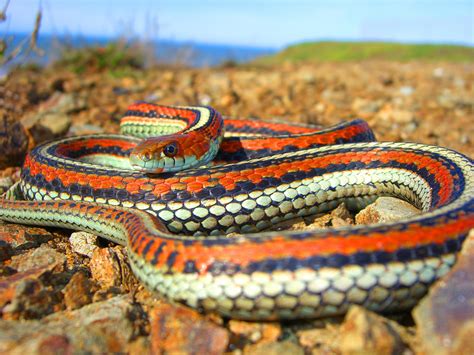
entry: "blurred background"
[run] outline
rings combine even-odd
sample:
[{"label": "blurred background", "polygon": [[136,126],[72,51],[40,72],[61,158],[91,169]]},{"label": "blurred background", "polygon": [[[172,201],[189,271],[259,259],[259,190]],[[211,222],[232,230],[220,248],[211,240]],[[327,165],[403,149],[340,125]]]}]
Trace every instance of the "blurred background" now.
[{"label": "blurred background", "polygon": [[[0,4],[3,9],[0,26],[0,35],[3,45],[3,57],[11,56],[20,46],[28,55],[16,53],[14,63],[27,60],[44,64],[64,55],[64,49],[99,45],[118,40],[146,44],[147,49],[146,64],[161,62],[200,66],[221,64],[227,61],[242,62],[249,61],[261,56],[274,54],[288,47],[305,42],[349,41],[354,42],[378,42],[377,46],[366,43],[364,47],[345,49],[341,47],[313,47],[313,53],[309,54],[302,48],[297,48],[297,53],[288,53],[288,60],[303,56],[307,59],[364,59],[369,56],[389,56],[402,59],[408,59],[434,55],[433,50],[444,51],[443,56],[462,56],[463,48],[409,48],[388,46],[393,43],[438,45],[445,44],[473,47],[474,43],[474,14],[473,1],[465,0],[444,1],[440,0],[363,0],[359,1],[341,0],[203,0],[199,1],[185,0],[119,0],[115,1],[97,0],[1,0]],[[27,51],[25,43],[29,41],[34,31],[36,51]],[[473,51],[466,51],[463,56],[471,55]]]}]

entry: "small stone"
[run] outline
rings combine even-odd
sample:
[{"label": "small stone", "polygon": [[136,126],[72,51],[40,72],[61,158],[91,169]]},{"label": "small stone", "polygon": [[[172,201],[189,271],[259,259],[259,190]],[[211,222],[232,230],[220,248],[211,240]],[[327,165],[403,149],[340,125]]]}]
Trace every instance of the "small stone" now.
[{"label": "small stone", "polygon": [[402,86],[399,91],[403,96],[410,96],[414,93],[415,89],[413,87],[409,86]]},{"label": "small stone", "polygon": [[331,218],[332,226],[335,227],[346,226],[355,224],[354,223],[353,217],[351,214],[348,210],[344,203],[341,203],[337,208],[332,211],[331,212]]},{"label": "small stone", "polygon": [[335,349],[337,345],[338,329],[330,326],[326,326],[325,328],[306,329],[297,332],[299,342],[304,348],[309,349],[316,349],[322,353],[336,353]]},{"label": "small stone", "polygon": [[382,101],[374,101],[361,98],[356,98],[352,103],[351,107],[357,114],[362,115],[367,115],[372,114],[378,111],[382,105]]},{"label": "small stone", "polygon": [[86,105],[85,100],[76,94],[67,94],[56,92],[45,102],[40,107],[38,111],[25,117],[21,121],[23,125],[29,132],[33,138],[35,143],[37,144],[49,139],[60,137],[66,134],[72,122],[70,114],[83,109]]},{"label": "small stone", "polygon": [[445,72],[443,68],[442,67],[438,67],[433,70],[433,76],[436,78],[442,78],[444,76]]},{"label": "small stone", "polygon": [[64,300],[67,310],[72,310],[80,308],[92,302],[92,294],[94,286],[90,279],[82,272],[76,272],[71,278],[67,285],[63,288]]},{"label": "small stone", "polygon": [[39,246],[41,244],[54,238],[54,236],[49,232],[42,228],[36,227],[23,226],[14,224],[7,224],[3,225],[0,225],[0,240],[10,245],[13,250],[18,251],[29,249]]},{"label": "small stone", "polygon": [[66,260],[66,256],[58,252],[47,245],[43,244],[38,248],[27,252],[23,254],[12,257],[11,267],[21,272],[24,271],[40,267],[47,266],[49,270],[53,270],[60,272],[64,270]]},{"label": "small stone", "polygon": [[339,342],[339,349],[342,354],[364,354],[368,353],[381,354],[402,354],[407,347],[398,333],[396,328],[393,323],[378,315],[358,306],[351,306],[340,329]]},{"label": "small stone", "polygon": [[98,248],[97,243],[98,236],[85,232],[75,232],[70,235],[69,241],[73,251],[79,254],[87,256],[91,259],[94,250]]},{"label": "small stone", "polygon": [[0,307],[2,307],[13,300],[16,296],[16,289],[19,284],[26,281],[36,280],[44,274],[49,271],[48,266],[44,266],[37,268],[28,270],[21,272],[14,273],[12,269],[4,270],[4,272],[0,274]]},{"label": "small stone", "polygon": [[97,281],[103,288],[108,288],[114,286],[121,286],[121,276],[120,263],[116,254],[112,248],[96,248],[93,252],[91,257],[90,264],[89,264],[93,280]]},{"label": "small stone", "polygon": [[[39,279],[34,279],[27,277],[15,282],[15,286],[10,303],[3,307],[2,311],[3,315],[3,319],[28,319],[39,318],[58,310],[62,307],[60,305],[62,298],[60,292],[57,291],[48,287]],[[42,271],[46,272],[47,270],[43,269]]]},{"label": "small stone", "polygon": [[109,300],[88,305],[74,311],[63,311],[45,317],[39,321],[33,320],[18,322],[6,320],[0,320],[0,353],[27,354],[37,354],[55,352],[65,349],[65,353],[129,353],[129,343],[143,332],[145,324],[144,320],[146,316],[140,306],[127,296],[119,296]]},{"label": "small stone", "polygon": [[0,168],[21,165],[28,150],[29,140],[26,132],[22,124],[5,115],[0,114],[0,153]]},{"label": "small stone", "polygon": [[428,294],[413,311],[413,316],[418,327],[419,337],[425,354],[474,354],[474,272],[474,230],[471,230],[464,244],[458,260],[453,269],[430,289]]},{"label": "small stone", "polygon": [[207,354],[220,354],[224,353],[228,345],[229,337],[227,330],[209,321],[198,313],[190,309],[180,306],[176,306],[165,303],[160,303],[152,309],[150,313],[151,323],[151,335],[152,353],[184,353]]},{"label": "small stone", "polygon": [[277,340],[281,334],[281,328],[280,324],[276,323],[263,323],[249,322],[237,320],[229,320],[229,328],[232,333],[246,338],[250,341],[254,343],[259,342],[272,342]]},{"label": "small stone", "polygon": [[0,262],[4,261],[10,258],[13,253],[13,250],[9,244],[2,240],[0,240]]},{"label": "small stone", "polygon": [[365,208],[357,214],[355,218],[356,224],[366,224],[383,223],[401,220],[414,216],[422,212],[406,201],[391,197],[379,197],[376,201]]},{"label": "small stone", "polygon": [[127,261],[127,258],[122,247],[115,247],[113,248],[98,248],[94,250],[89,265],[91,270],[92,278],[99,283],[102,288],[118,287],[122,288],[126,291],[129,291],[133,289],[137,286],[137,281],[133,274]]},{"label": "small stone", "polygon": [[277,355],[289,355],[287,354],[296,355],[304,355],[304,349],[297,344],[289,340],[281,342],[273,342],[261,343],[245,346],[243,353],[245,355],[270,355],[268,354]]}]

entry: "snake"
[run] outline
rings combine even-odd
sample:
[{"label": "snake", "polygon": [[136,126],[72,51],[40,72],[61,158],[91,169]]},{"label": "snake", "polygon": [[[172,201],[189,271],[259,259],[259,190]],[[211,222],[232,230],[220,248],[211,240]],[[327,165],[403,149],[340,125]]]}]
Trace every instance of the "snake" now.
[{"label": "snake", "polygon": [[[356,119],[325,128],[308,125],[251,119],[223,118],[214,108],[201,106],[167,106],[138,102],[128,108],[122,119],[121,134],[99,134],[65,138],[41,144],[30,151],[25,159],[19,183],[0,202],[0,219],[15,223],[60,227],[91,232],[126,247],[131,270],[147,288],[174,303],[181,303],[198,310],[238,319],[271,320],[314,318],[344,314],[353,303],[377,312],[386,313],[412,308],[435,281],[447,273],[455,263],[462,245],[474,223],[474,167],[471,158],[447,148],[408,142],[377,142],[366,121]],[[362,225],[303,230],[286,230],[280,226],[283,222],[328,211],[344,203],[349,210],[358,211],[381,196],[395,196],[414,204],[421,212],[402,220]]]}]

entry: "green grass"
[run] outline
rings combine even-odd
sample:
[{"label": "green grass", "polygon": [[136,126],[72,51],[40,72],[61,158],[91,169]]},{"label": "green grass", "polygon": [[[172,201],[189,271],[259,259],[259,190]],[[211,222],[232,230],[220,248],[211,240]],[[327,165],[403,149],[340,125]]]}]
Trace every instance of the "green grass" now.
[{"label": "green grass", "polygon": [[53,64],[54,67],[64,67],[76,73],[97,72],[102,72],[107,71],[114,74],[131,71],[138,69],[144,69],[145,65],[146,57],[145,47],[139,43],[129,43],[122,40],[108,43],[103,46],[90,46],[81,48],[77,48],[64,44],[61,48],[59,58]]},{"label": "green grass", "polygon": [[454,45],[422,44],[407,44],[384,42],[308,42],[290,46],[275,55],[263,57],[256,60],[256,63],[263,64],[278,64],[284,62],[337,62],[352,61],[377,60],[410,61],[415,60],[420,61],[441,61],[464,62],[474,62],[474,47]]}]

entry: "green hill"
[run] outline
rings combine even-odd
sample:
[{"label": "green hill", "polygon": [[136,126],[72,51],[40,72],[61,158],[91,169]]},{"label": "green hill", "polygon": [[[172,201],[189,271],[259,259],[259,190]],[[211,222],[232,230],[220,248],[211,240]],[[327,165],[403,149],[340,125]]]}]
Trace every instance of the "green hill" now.
[{"label": "green hill", "polygon": [[347,61],[380,60],[408,61],[412,60],[433,61],[474,62],[474,47],[455,45],[421,44],[407,44],[384,42],[308,42],[290,46],[278,53],[274,55],[259,58],[256,62],[262,64],[276,64],[284,62],[316,62],[325,61],[340,62]]}]

